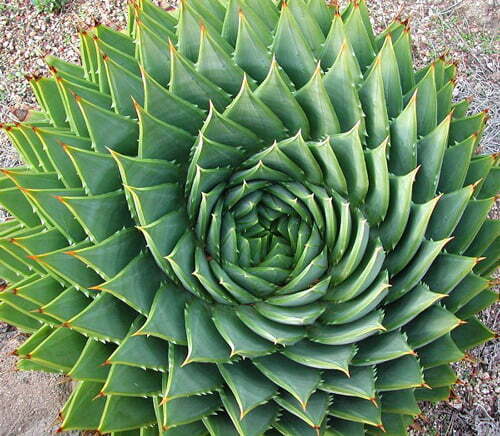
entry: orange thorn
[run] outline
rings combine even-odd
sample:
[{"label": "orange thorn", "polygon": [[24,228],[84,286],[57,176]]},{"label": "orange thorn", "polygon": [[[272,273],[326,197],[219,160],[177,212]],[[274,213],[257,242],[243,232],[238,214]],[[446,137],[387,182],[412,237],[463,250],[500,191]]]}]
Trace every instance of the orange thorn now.
[{"label": "orange thorn", "polygon": [[74,251],[66,251],[68,252],[64,252],[64,254],[72,256],[76,256],[76,252]]},{"label": "orange thorn", "polygon": [[71,324],[68,322],[64,322],[59,326],[62,327],[71,328]]},{"label": "orange thorn", "polygon": [[368,400],[377,408],[379,407],[377,400],[375,397],[373,397]]},{"label": "orange thorn", "polygon": [[65,201],[63,197],[61,196],[55,195],[57,196],[54,196],[55,199],[62,203],[65,203]]},{"label": "orange thorn", "polygon": [[420,386],[424,388],[432,390],[432,387],[426,383],[422,383]]}]

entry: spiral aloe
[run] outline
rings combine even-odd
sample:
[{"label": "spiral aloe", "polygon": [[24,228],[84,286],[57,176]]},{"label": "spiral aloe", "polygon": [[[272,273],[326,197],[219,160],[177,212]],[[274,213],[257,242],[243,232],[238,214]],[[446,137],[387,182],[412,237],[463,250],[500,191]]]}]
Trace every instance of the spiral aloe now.
[{"label": "spiral aloe", "polygon": [[497,299],[488,279],[498,262],[500,222],[486,218],[500,185],[497,157],[474,155],[488,114],[467,115],[468,101],[451,102],[457,67],[443,57],[417,72],[413,67],[408,23],[397,19],[378,35],[373,32],[364,0],[352,1],[343,11],[320,0],[182,0],[177,10],[163,11],[148,0],[130,2],[128,29],[120,32],[98,25],[80,33],[82,67],[47,56],[52,77],[28,77],[42,109],[21,123],[2,125],[23,158],[24,167],[1,170],[0,202],[13,217],[0,225],[0,274],[8,283],[0,296],[0,318],[32,335],[17,351],[19,369],[67,373],[78,384],[61,413],[60,431],[79,429],[119,435],[324,435],[403,434],[419,411],[417,400],[445,400],[457,378],[449,364],[464,357],[464,351],[491,338],[492,334],[474,315]]}]

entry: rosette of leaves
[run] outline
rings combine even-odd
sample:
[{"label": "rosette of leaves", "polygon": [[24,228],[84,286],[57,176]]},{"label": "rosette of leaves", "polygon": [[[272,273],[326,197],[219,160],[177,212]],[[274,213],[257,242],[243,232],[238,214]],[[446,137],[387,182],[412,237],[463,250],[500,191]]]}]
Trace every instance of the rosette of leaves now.
[{"label": "rosette of leaves", "polygon": [[408,23],[395,19],[383,33],[374,35],[364,1],[352,1],[343,12],[321,0],[277,2],[270,0],[183,0],[177,10],[165,11],[144,0],[130,3],[128,31],[119,32],[100,25],[80,33],[82,67],[48,56],[52,78],[29,77],[42,109],[23,123],[3,125],[22,157],[25,166],[4,170],[0,179],[0,202],[14,217],[1,225],[1,274],[9,283],[0,295],[0,318],[33,335],[17,350],[19,369],[64,372],[78,383],[61,414],[60,430],[88,429],[118,435],[322,435],[403,434],[419,411],[418,400],[446,400],[457,377],[449,364],[464,357],[464,351],[493,337],[474,315],[497,299],[488,279],[498,261],[500,223],[487,218],[499,185],[499,168],[495,156],[474,156],[487,114],[467,115],[468,101],[451,103],[457,66],[443,58],[416,72],[413,67]]}]

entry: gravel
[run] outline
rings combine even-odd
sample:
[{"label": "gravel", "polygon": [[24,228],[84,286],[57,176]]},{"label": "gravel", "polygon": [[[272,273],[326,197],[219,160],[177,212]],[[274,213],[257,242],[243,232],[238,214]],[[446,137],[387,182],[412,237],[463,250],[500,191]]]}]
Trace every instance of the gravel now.
[{"label": "gravel", "polygon": [[[497,0],[368,0],[375,26],[379,31],[397,15],[410,19],[417,66],[422,66],[444,53],[459,63],[459,75],[455,92],[455,99],[472,98],[472,111],[489,110],[490,117],[479,152],[495,153],[500,151],[500,51],[497,26],[500,16]],[[116,29],[125,26],[125,0],[70,0],[59,14],[45,14],[37,12],[29,0],[0,0],[0,122],[15,121],[15,111],[37,107],[24,74],[48,73],[41,57],[46,54],[53,54],[69,61],[78,61],[76,30],[93,24],[95,19]],[[490,342],[471,351],[467,358],[454,365],[461,383],[454,387],[452,400],[436,405],[422,404],[423,412],[411,429],[413,435],[472,435],[487,436],[500,435],[499,412],[500,384],[499,365],[500,357],[498,340]],[[14,371],[15,359],[8,354],[24,339],[19,333],[0,322],[0,435],[49,435],[57,426],[57,413],[68,394],[68,385],[64,377],[48,374],[18,372]],[[0,168],[20,165],[18,155],[11,146],[4,133],[0,131]],[[499,330],[500,307],[498,303],[481,314],[482,319],[494,332]],[[0,209],[0,221],[6,215]],[[497,218],[498,204],[493,212]]]}]

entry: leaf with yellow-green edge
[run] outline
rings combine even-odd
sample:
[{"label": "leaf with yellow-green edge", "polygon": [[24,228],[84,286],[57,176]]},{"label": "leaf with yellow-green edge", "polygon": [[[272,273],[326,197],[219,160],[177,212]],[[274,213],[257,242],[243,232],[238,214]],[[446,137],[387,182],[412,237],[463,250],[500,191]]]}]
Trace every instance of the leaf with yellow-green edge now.
[{"label": "leaf with yellow-green edge", "polygon": [[347,12],[347,16],[343,16],[345,30],[346,34],[350,41],[357,59],[362,70],[365,70],[372,62],[375,57],[375,53],[373,45],[371,27],[368,29],[365,23],[366,17],[363,17],[364,13],[360,9],[360,5],[357,3],[352,3],[352,9],[343,12]]},{"label": "leaf with yellow-green edge", "polygon": [[303,34],[305,40],[308,44],[314,56],[318,56],[325,41],[325,38],[321,29],[318,23],[313,16],[309,13],[304,0],[289,0],[287,4],[299,27]]},{"label": "leaf with yellow-green edge", "polygon": [[330,418],[328,422],[330,428],[327,431],[326,436],[361,436],[365,435],[365,428],[364,424],[347,420],[335,418]]},{"label": "leaf with yellow-green edge", "polygon": [[79,48],[80,56],[82,62],[82,66],[84,70],[84,77],[88,80],[94,83],[98,84],[97,69],[97,50],[94,43],[93,38],[93,31],[82,30],[78,33],[80,44]]},{"label": "leaf with yellow-green edge", "polygon": [[485,276],[491,275],[497,266],[498,266],[500,257],[500,249],[499,238],[498,238],[482,253],[484,258],[479,265],[476,265],[475,270],[476,273]]},{"label": "leaf with yellow-green edge", "polygon": [[176,15],[171,11],[165,10],[157,6],[153,1],[149,0],[141,0],[139,3],[140,8],[140,12],[154,18],[163,26],[167,28],[172,31],[175,31],[175,27],[177,23],[178,19]]},{"label": "leaf with yellow-green edge", "polygon": [[144,325],[134,334],[139,335],[150,335],[181,345],[187,345],[187,341],[185,329],[185,324],[184,311],[185,305],[189,300],[189,293],[177,287],[173,283],[164,283],[156,293],[150,312]]},{"label": "leaf with yellow-green edge", "polygon": [[203,125],[204,113],[194,105],[175,95],[161,85],[156,81],[143,69],[142,74],[144,86],[144,107],[147,112],[156,118],[166,123],[183,129],[193,134],[197,134],[199,129]]},{"label": "leaf with yellow-green edge", "polygon": [[62,430],[78,430],[95,429],[97,430],[101,416],[103,412],[106,400],[105,398],[96,398],[102,387],[102,383],[91,381],[85,381],[78,384],[68,401],[68,405],[64,415],[64,418],[60,428]]},{"label": "leaf with yellow-green edge", "polygon": [[105,395],[116,395],[132,397],[150,397],[159,395],[161,391],[161,373],[154,371],[126,365],[116,364],[112,364],[109,374],[101,392]]},{"label": "leaf with yellow-green edge", "polygon": [[240,412],[240,419],[242,419],[250,412],[259,406],[268,402],[268,400],[277,394],[277,386],[262,374],[247,360],[241,360],[241,361],[225,365],[221,364],[217,365],[220,372],[237,401]]},{"label": "leaf with yellow-green edge", "polygon": [[[389,253],[385,262],[384,266],[392,275],[396,274],[406,267],[418,250],[427,231],[430,227],[429,221],[437,204],[442,197],[438,196],[425,203],[419,204],[412,204],[408,224],[402,237],[394,250]],[[440,238],[431,238],[434,239],[442,239]]]},{"label": "leaf with yellow-green edge", "polygon": [[450,333],[447,333],[431,343],[419,349],[418,354],[422,368],[432,368],[441,365],[458,361],[464,357],[464,353],[458,348],[456,343],[453,340]]},{"label": "leaf with yellow-green edge", "polygon": [[29,354],[31,359],[42,364],[59,370],[67,372],[71,369],[78,359],[84,347],[86,340],[83,335],[67,328],[58,328],[53,332],[42,342],[35,347]]},{"label": "leaf with yellow-green edge", "polygon": [[415,84],[411,43],[410,33],[407,24],[399,37],[393,41],[395,54],[396,54],[403,94],[405,94],[413,88]]},{"label": "leaf with yellow-green edge", "polygon": [[65,151],[65,146],[71,146],[79,149],[90,150],[91,146],[91,141],[86,138],[82,138],[57,129],[47,128],[40,128],[36,127],[34,130],[42,142],[44,149],[47,153],[54,167],[57,171],[66,187],[70,188],[74,188],[82,186],[82,181],[69,156]]},{"label": "leaf with yellow-green edge", "polygon": [[240,412],[237,401],[236,401],[231,393],[227,391],[221,391],[220,396],[224,406],[239,434],[244,434],[250,436],[256,436],[262,434],[270,427],[278,416],[279,408],[278,406],[272,403],[255,408],[243,417],[240,416]]},{"label": "leaf with yellow-green edge", "polygon": [[484,183],[490,172],[494,163],[495,163],[495,159],[493,155],[477,155],[472,157],[467,173],[464,184],[475,184],[476,192],[480,192]]},{"label": "leaf with yellow-green edge", "polygon": [[267,303],[259,302],[253,307],[264,317],[276,322],[288,325],[308,325],[313,324],[318,317],[323,313],[326,308],[324,304],[317,302],[312,303],[303,306],[291,307],[275,306]]},{"label": "leaf with yellow-green edge", "polygon": [[382,62],[381,58],[377,57],[366,74],[363,82],[359,90],[359,96],[365,116],[366,130],[367,134],[366,141],[369,147],[377,147],[389,134],[389,116],[387,110],[387,103],[385,99],[385,94],[383,77]]},{"label": "leaf with yellow-green edge", "polygon": [[487,217],[488,214],[495,201],[495,197],[476,200],[470,200],[460,220],[453,233],[454,240],[452,240],[447,248],[451,252],[461,254],[469,247],[480,230]]},{"label": "leaf with yellow-green edge", "polygon": [[466,319],[480,312],[493,304],[499,300],[498,295],[494,290],[486,289],[473,298],[466,304],[456,312],[457,316],[463,319]]},{"label": "leaf with yellow-green edge", "polygon": [[494,333],[475,317],[471,317],[464,323],[454,330],[452,331],[451,336],[454,341],[460,350],[464,351],[487,341],[494,337]]},{"label": "leaf with yellow-green edge", "polygon": [[330,395],[323,391],[316,391],[310,398],[305,409],[303,407],[293,396],[287,393],[283,395],[275,397],[274,401],[289,412],[299,418],[312,428],[317,429],[321,427],[328,412],[331,401]]},{"label": "leaf with yellow-green edge", "polygon": [[[95,150],[99,152],[106,152],[107,148],[127,154],[134,154],[137,150],[137,141],[139,133],[137,123],[128,117],[103,109],[81,98],[76,97],[76,101],[81,109],[88,127],[90,137],[92,141],[92,145]],[[132,101],[129,97],[131,105]]]},{"label": "leaf with yellow-green edge", "polygon": [[144,243],[139,232],[133,228],[128,228],[117,232],[105,240],[96,245],[92,245],[88,247],[67,252],[67,254],[74,256],[94,270],[102,277],[106,280],[109,280],[125,268],[128,263],[139,254],[144,245]]},{"label": "leaf with yellow-green edge", "polygon": [[368,338],[356,344],[359,348],[353,360],[353,365],[365,366],[389,361],[405,355],[414,353],[412,349],[408,344],[405,335],[400,333],[398,330],[393,332],[385,333]]},{"label": "leaf with yellow-green edge", "polygon": [[51,252],[33,256],[34,259],[66,282],[80,289],[85,289],[95,285],[101,281],[98,275],[92,270],[87,267],[77,259],[67,254],[67,251],[74,250],[87,247],[91,245],[88,241],[84,241],[78,244],[60,249]]},{"label": "leaf with yellow-green edge", "polygon": [[381,397],[381,405],[383,413],[390,413],[414,416],[420,415],[421,411],[414,396],[413,389],[408,389],[406,390],[402,390],[384,393]]},{"label": "leaf with yellow-green edge", "polygon": [[456,317],[450,312],[439,305],[433,305],[422,313],[403,328],[408,337],[408,343],[414,348],[419,348],[437,339],[462,324],[462,320]]},{"label": "leaf with yellow-green edge", "polygon": [[261,141],[255,133],[250,130],[231,120],[226,116],[218,112],[213,105],[210,105],[210,110],[206,119],[200,131],[202,136],[218,143],[228,145],[235,147],[240,147],[245,150],[245,153],[257,151],[261,146]]},{"label": "leaf with yellow-green edge", "polygon": [[458,224],[462,215],[466,209],[468,202],[474,191],[474,185],[470,185],[463,188],[442,195],[431,217],[426,233],[426,237],[436,240],[445,238],[451,235]]},{"label": "leaf with yellow-green edge", "polygon": [[447,387],[436,388],[431,390],[427,388],[419,388],[415,390],[415,397],[417,401],[426,401],[434,403],[437,403],[441,401],[449,401],[451,393],[451,388],[447,386]]},{"label": "leaf with yellow-green edge", "polygon": [[379,235],[385,250],[392,250],[396,245],[402,236],[406,227],[410,215],[411,207],[412,187],[418,168],[405,175],[401,176],[390,175],[390,199],[388,211],[386,218],[381,224],[379,228]]},{"label": "leaf with yellow-green edge", "polygon": [[280,68],[274,57],[265,80],[264,80],[255,91],[254,95],[264,102],[280,119],[292,135],[300,131],[305,138],[310,138],[310,127],[308,119],[304,111],[298,103],[292,92],[288,83],[290,79],[286,75]]},{"label": "leaf with yellow-green edge", "polygon": [[94,28],[95,33],[99,39],[110,45],[114,47],[118,50],[130,56],[134,56],[135,49],[134,44],[132,40],[126,33],[115,30],[103,25],[99,24]]},{"label": "leaf with yellow-green edge", "polygon": [[[137,24],[136,38],[141,67],[146,71],[157,81],[163,86],[167,85],[170,78],[170,56],[166,41],[174,38],[174,34],[167,30],[164,30],[165,35],[160,35],[157,30],[149,27],[148,23],[141,19]],[[168,39],[164,37],[168,35]]]},{"label": "leaf with yellow-green edge", "polygon": [[306,39],[291,11],[287,3],[283,3],[272,46],[272,51],[275,55],[278,62],[298,88],[302,87],[310,78],[314,73],[316,62]]},{"label": "leaf with yellow-green edge", "polygon": [[269,354],[274,350],[273,344],[258,336],[244,325],[239,319],[233,310],[224,305],[216,305],[213,310],[213,321],[218,331],[231,348],[231,356],[237,354],[246,357],[252,357]]},{"label": "leaf with yellow-green edge", "polygon": [[99,153],[70,146],[64,144],[63,148],[71,160],[81,180],[86,191],[93,195],[101,194],[113,191],[121,187],[121,183],[119,171],[112,157],[107,153]]},{"label": "leaf with yellow-green edge", "polygon": [[[11,292],[2,292],[0,295],[0,303],[3,302],[9,306],[10,306],[9,311],[11,308],[15,314],[16,312],[15,318],[20,320],[20,317],[18,317],[17,312],[50,325],[53,326],[59,325],[58,324],[57,320],[39,311],[40,306],[32,302],[22,298],[18,296]],[[7,319],[11,318],[7,315]]]},{"label": "leaf with yellow-green edge", "polygon": [[462,118],[457,118],[453,119],[450,126],[449,145],[452,145],[458,142],[461,142],[477,131],[476,144],[478,143],[488,117],[487,111],[483,111],[470,116],[466,116]]},{"label": "leaf with yellow-green edge", "polygon": [[186,332],[188,344],[188,353],[184,365],[194,362],[216,362],[223,363],[229,361],[230,357],[230,350],[227,344],[219,334],[210,316],[209,310],[202,301],[197,299],[186,305],[185,318]]},{"label": "leaf with yellow-green edge", "polygon": [[425,136],[432,132],[437,127],[437,92],[435,82],[435,68],[434,64],[431,64],[424,76],[418,81],[413,89],[405,96],[411,96],[416,90],[417,94],[417,99],[416,103],[417,107],[417,128],[419,136]]},{"label": "leaf with yellow-green edge", "polygon": [[110,86],[110,90],[113,102],[113,107],[116,113],[125,116],[135,117],[134,100],[142,104],[144,103],[144,96],[143,83],[138,73],[132,73],[108,56],[106,54],[103,58]]},{"label": "leaf with yellow-green edge", "polygon": [[350,131],[330,137],[330,144],[339,162],[346,179],[350,202],[354,205],[358,204],[364,200],[369,188],[369,179],[359,134],[360,123],[357,123]]},{"label": "leaf with yellow-green edge", "polygon": [[177,398],[167,402],[163,406],[164,413],[163,416],[163,429],[167,431],[178,426],[193,423],[200,420],[203,417],[214,414],[222,405],[218,393],[212,393],[206,395]]},{"label": "leaf with yellow-green edge", "polygon": [[343,258],[335,265],[332,268],[330,272],[332,279],[332,284],[336,284],[341,283],[349,277],[356,269],[360,264],[366,251],[368,243],[370,230],[367,220],[363,217],[361,213],[356,210],[354,214],[352,236]]},{"label": "leaf with yellow-green edge", "polygon": [[351,323],[335,326],[315,325],[308,330],[308,337],[314,342],[330,345],[341,345],[354,343],[377,333],[386,330],[381,323],[383,318],[383,312],[380,310],[373,312],[358,320]]},{"label": "leaf with yellow-green edge", "polygon": [[101,417],[98,430],[104,433],[129,430],[135,429],[142,426],[150,426],[156,422],[152,399],[148,398],[131,397],[111,395],[106,398],[106,402]]},{"label": "leaf with yellow-green edge", "polygon": [[473,268],[478,262],[477,258],[464,256],[448,253],[441,253],[435,260],[422,280],[434,291],[448,294],[471,272]]},{"label": "leaf with yellow-green edge", "polygon": [[[11,306],[4,302],[0,302],[0,317],[3,321],[8,323],[16,327],[22,331],[28,333],[33,333],[42,326],[42,322],[34,318]],[[2,272],[2,276],[6,277]]]},{"label": "leaf with yellow-green edge", "polygon": [[190,397],[194,395],[200,395],[210,393],[221,388],[223,384],[223,380],[216,366],[193,362],[184,365],[187,354],[187,348],[173,345],[169,342],[168,351],[168,378],[166,386],[162,393],[163,403],[170,401],[177,398]]},{"label": "leaf with yellow-green edge", "polygon": [[324,2],[320,0],[307,0],[307,8],[309,13],[316,21],[320,27],[325,37],[328,35],[328,34],[333,17],[333,10]]},{"label": "leaf with yellow-green edge", "polygon": [[349,40],[346,34],[344,24],[340,15],[337,10],[330,24],[329,22],[329,31],[320,56],[321,65],[324,70],[330,69],[339,58],[341,51],[345,51],[344,58],[346,64],[346,68],[350,71],[352,75],[351,79],[357,84],[361,81],[363,77],[361,73],[359,65]]},{"label": "leaf with yellow-green edge", "polygon": [[397,391],[403,389],[408,389],[423,386],[424,384],[424,380],[422,370],[418,359],[413,355],[404,355],[402,357],[377,365],[377,376],[375,384],[376,390],[379,392],[390,391]]},{"label": "leaf with yellow-green edge", "polygon": [[240,91],[235,98],[227,108],[223,115],[231,120],[238,123],[254,132],[267,143],[271,143],[273,140],[277,140],[286,136],[286,128],[278,117],[273,113],[271,109],[260,100],[250,88],[248,81],[244,78]]},{"label": "leaf with yellow-green edge", "polygon": [[406,174],[414,169],[417,165],[417,113],[416,109],[417,93],[415,92],[410,99],[404,109],[391,123],[390,130],[391,145],[389,149],[389,157],[388,165],[391,172],[398,176]]},{"label": "leaf with yellow-green edge", "polygon": [[353,345],[347,345],[337,346],[327,345],[311,342],[307,338],[295,344],[287,347],[282,353],[290,359],[299,363],[304,366],[321,369],[333,369],[341,371],[345,373],[349,373],[349,365],[354,355],[356,350]]},{"label": "leaf with yellow-green edge", "polygon": [[40,305],[46,305],[59,295],[64,290],[63,286],[50,276],[42,276],[35,274],[34,276],[35,280],[20,286],[16,285],[15,291],[17,295],[28,300]]},{"label": "leaf with yellow-green edge", "polygon": [[297,342],[305,336],[305,330],[300,326],[280,324],[263,317],[254,309],[248,306],[239,306],[237,310],[237,315],[246,326],[255,333],[260,336],[275,344],[279,343],[289,345]]},{"label": "leaf with yellow-green edge", "polygon": [[378,426],[382,425],[381,416],[381,410],[377,400],[375,399],[371,401],[359,398],[352,398],[338,395],[334,397],[332,405],[329,410],[329,414],[336,417],[362,423]]},{"label": "leaf with yellow-green edge", "polygon": [[316,140],[323,139],[327,136],[336,134],[340,132],[340,127],[338,119],[324,83],[319,63],[316,69],[308,81],[296,92],[295,96],[308,118],[310,123],[311,137]]},{"label": "leaf with yellow-green edge", "polygon": [[380,303],[387,293],[390,286],[388,279],[388,274],[385,269],[371,284],[369,289],[365,290],[362,294],[357,297],[346,302],[336,304],[332,306],[328,306],[321,318],[322,322],[328,325],[344,324],[358,320],[369,313]]},{"label": "leaf with yellow-green edge", "polygon": [[123,340],[119,346],[106,360],[107,364],[115,364],[126,365],[141,368],[148,368],[156,371],[167,372],[168,366],[168,342],[157,338],[143,335],[134,335],[137,331],[139,326],[143,324],[145,319],[138,317],[132,325],[128,336]]},{"label": "leaf with yellow-green edge", "polygon": [[436,128],[417,142],[417,162],[421,168],[417,175],[413,189],[413,198],[416,203],[423,203],[429,201],[435,194],[439,179],[436,175],[440,173],[445,151],[446,149],[451,118],[452,114],[450,113]]},{"label": "leaf with yellow-green edge", "polygon": [[38,101],[42,103],[44,110],[50,117],[55,127],[62,128],[69,127],[66,119],[66,115],[63,101],[58,91],[57,85],[54,78],[33,77],[28,79]]},{"label": "leaf with yellow-green edge", "polygon": [[152,256],[148,254],[141,254],[136,257],[122,270],[108,281],[92,288],[98,290],[108,292],[124,302],[143,315],[147,315],[151,307],[155,295],[159,287],[164,275],[157,266]]},{"label": "leaf with yellow-green edge", "polygon": [[[127,202],[122,190],[94,196],[73,196],[69,197],[63,196],[58,196],[58,200],[65,205],[80,224],[92,241],[96,242],[100,242],[106,239],[118,231],[132,225],[132,221],[129,214]],[[106,220],[98,219],[104,215],[108,217]]]},{"label": "leaf with yellow-green edge", "polygon": [[421,283],[416,286],[408,293],[400,299],[388,306],[383,324],[388,331],[394,330],[404,325],[413,319],[433,304],[446,296],[446,294],[441,293],[431,292],[429,288],[426,284]]},{"label": "leaf with yellow-green edge", "polygon": [[392,286],[386,299],[386,302],[392,302],[400,298],[412,289],[424,276],[427,271],[431,266],[433,262],[450,239],[445,239],[436,241],[430,240],[424,240],[421,245],[417,253],[406,267],[397,274],[391,281]]},{"label": "leaf with yellow-green edge", "polygon": [[397,59],[393,44],[392,36],[388,35],[385,40],[380,50],[377,55],[380,59],[382,77],[384,86],[385,100],[387,104],[387,110],[389,118],[394,118],[399,115],[403,108],[403,99],[401,82]]},{"label": "leaf with yellow-green edge", "polygon": [[[244,72],[235,62],[229,53],[232,52],[232,48],[226,47],[227,43],[220,36],[216,39],[204,25],[200,26],[201,38],[198,61],[196,65],[197,71],[206,77],[226,91],[233,95],[237,94],[243,80]],[[219,71],[225,71],[222,76]]]},{"label": "leaf with yellow-green edge", "polygon": [[61,292],[61,294],[45,305],[40,308],[42,312],[61,322],[65,322],[72,318],[88,306],[92,300],[83,293],[72,286]]},{"label": "leaf with yellow-green edge", "polygon": [[171,69],[170,92],[174,95],[186,100],[191,103],[204,109],[208,109],[210,100],[218,110],[223,110],[230,102],[229,94],[196,71],[194,64],[177,51],[171,41],[170,43]]},{"label": "leaf with yellow-green edge", "polygon": [[291,413],[285,411],[280,414],[280,419],[274,424],[274,428],[279,432],[276,434],[285,434],[291,436],[317,436],[318,432],[323,432],[326,427],[327,419],[323,419],[322,426],[312,427],[303,420],[303,419],[296,416]]},{"label": "leaf with yellow-green edge", "polygon": [[238,436],[239,434],[237,430],[234,426],[230,418],[226,414],[220,413],[216,415],[208,416],[202,418],[203,423],[202,428],[202,434],[205,435],[207,430],[211,436]]},{"label": "leaf with yellow-green edge", "polygon": [[[252,18],[252,24],[249,23],[252,13],[250,9],[240,10],[237,14],[238,19],[237,32],[237,36],[234,54],[234,59],[236,63],[240,67],[255,80],[262,81],[266,78],[272,61],[272,56],[267,46],[271,42],[268,38],[267,32],[259,32],[259,24]],[[234,0],[234,4],[238,1]]]},{"label": "leaf with yellow-green edge", "polygon": [[0,128],[5,132],[12,143],[21,156],[23,161],[27,166],[29,168],[38,171],[39,166],[40,164],[37,155],[25,137],[21,132],[18,126],[14,124],[1,124]]},{"label": "leaf with yellow-green edge", "polygon": [[498,166],[498,158],[496,161],[496,165],[491,168],[489,172],[481,186],[481,189],[476,197],[480,199],[491,197],[496,195],[500,190],[500,166]]},{"label": "leaf with yellow-green edge", "polygon": [[[83,349],[79,358],[68,374],[72,378],[76,380],[100,382],[103,383],[106,381],[110,368],[108,365],[103,365],[114,349],[113,345],[100,342],[93,339],[88,339],[86,344]],[[94,396],[101,391],[100,389]]]},{"label": "leaf with yellow-green edge", "polygon": [[139,147],[138,152],[140,157],[145,158],[154,158],[178,162],[183,164],[188,161],[189,152],[195,138],[184,130],[166,123],[156,118],[137,104],[136,108],[139,119]]},{"label": "leaf with yellow-green edge", "polygon": [[35,227],[40,225],[40,219],[33,210],[33,207],[21,190],[12,183],[12,187],[2,187],[4,179],[0,181],[0,205],[4,208],[11,214],[16,217],[24,224],[29,227]]},{"label": "leaf with yellow-green edge", "polygon": [[490,282],[485,278],[479,276],[471,272],[453,289],[451,291],[448,298],[443,303],[446,309],[454,313],[487,288]]},{"label": "leaf with yellow-green edge", "polygon": [[455,80],[449,80],[447,84],[440,89],[437,94],[437,122],[440,123],[452,109],[452,98],[455,85]]},{"label": "leaf with yellow-green edge", "polygon": [[437,388],[446,386],[450,386],[456,383],[457,379],[457,375],[449,365],[442,365],[424,370],[424,378],[427,384],[432,388]]},{"label": "leaf with yellow-green edge", "polygon": [[[72,96],[77,95],[81,97],[95,105],[104,109],[111,110],[112,106],[112,100],[110,96],[95,89],[87,82],[77,83],[62,77],[60,73],[54,72],[53,73],[59,87],[67,98],[70,105],[69,107],[73,107],[74,103],[71,102]],[[82,117],[78,114],[78,118]]]},{"label": "leaf with yellow-green edge", "polygon": [[87,335],[92,338],[109,342],[119,343],[127,334],[131,325],[137,314],[127,305],[108,293],[101,293],[95,298],[93,302],[77,315],[69,320],[67,323],[72,329]]},{"label": "leaf with yellow-green edge", "polygon": [[482,255],[487,248],[500,236],[500,221],[491,219],[486,219],[482,225],[474,240],[464,253],[465,255],[470,256],[478,256]]},{"label": "leaf with yellow-green edge", "polygon": [[380,223],[385,217],[388,209],[390,198],[390,194],[389,173],[387,163],[387,146],[389,137],[377,147],[364,151],[369,181],[369,188],[365,200],[364,213],[371,225]]},{"label": "leaf with yellow-green edge", "polygon": [[368,400],[372,400],[376,397],[375,384],[376,377],[374,367],[367,366],[365,367],[354,367],[350,368],[348,373],[342,373],[338,371],[325,371],[322,376],[323,380],[319,388],[324,391],[345,396],[356,397]]},{"label": "leaf with yellow-green edge", "polygon": [[362,261],[356,270],[345,280],[339,284],[329,288],[328,292],[325,299],[339,302],[348,301],[360,295],[374,280],[380,271],[385,257],[385,254],[379,240],[369,241],[365,255]]}]

